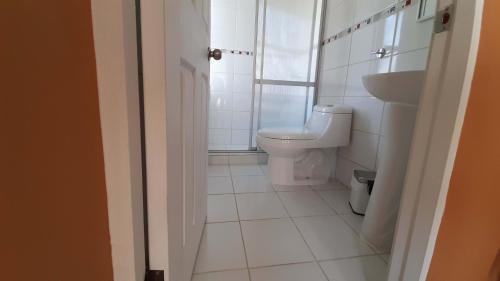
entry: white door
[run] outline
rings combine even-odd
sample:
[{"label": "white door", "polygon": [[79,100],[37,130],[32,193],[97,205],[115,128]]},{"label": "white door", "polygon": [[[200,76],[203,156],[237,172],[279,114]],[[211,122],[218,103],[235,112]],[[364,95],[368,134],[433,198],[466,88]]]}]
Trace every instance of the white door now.
[{"label": "white door", "polygon": [[207,198],[206,182],[207,154],[207,122],[209,91],[209,68],[208,51],[210,39],[210,0],[141,0],[141,31],[144,78],[144,101],[146,144],[149,254],[150,270],[165,270],[165,279],[172,281],[189,281],[193,270],[197,252],[206,218]]},{"label": "white door", "polygon": [[[200,241],[206,217],[207,202],[206,175],[208,153],[207,139],[209,84],[209,68],[208,51],[210,39],[210,0],[182,0],[178,1],[167,1],[166,14],[167,23],[166,48],[167,63],[172,62],[176,64],[175,68],[167,65],[167,88],[170,80],[181,87],[172,92],[167,89],[167,190],[169,252],[169,276],[171,281],[189,281],[193,270]],[[178,134],[169,144],[169,127]],[[173,26],[169,27],[169,16],[177,19]],[[177,115],[171,115],[169,120],[168,110],[174,111]],[[175,73],[168,73],[170,68]],[[172,100],[168,98],[171,93]],[[170,10],[168,5],[173,5]]]}]

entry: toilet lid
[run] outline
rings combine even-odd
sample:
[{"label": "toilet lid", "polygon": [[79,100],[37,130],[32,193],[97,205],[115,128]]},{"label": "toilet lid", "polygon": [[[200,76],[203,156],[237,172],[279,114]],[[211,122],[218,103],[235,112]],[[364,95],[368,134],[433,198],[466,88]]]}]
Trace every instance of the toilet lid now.
[{"label": "toilet lid", "polygon": [[315,134],[303,128],[267,128],[259,130],[258,134],[263,137],[275,139],[288,140],[313,140],[317,138],[317,134]]}]

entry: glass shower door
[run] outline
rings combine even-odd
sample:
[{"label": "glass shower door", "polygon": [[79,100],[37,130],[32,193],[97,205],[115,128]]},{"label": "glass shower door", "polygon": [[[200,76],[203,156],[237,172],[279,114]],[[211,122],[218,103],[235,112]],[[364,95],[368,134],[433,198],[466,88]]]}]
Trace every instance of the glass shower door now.
[{"label": "glass shower door", "polygon": [[253,148],[256,148],[255,136],[259,128],[286,127],[298,127],[303,126],[312,110],[316,80],[316,70],[322,8],[322,0],[260,0],[261,14],[259,18],[259,26],[258,41],[256,77],[255,81],[256,87],[255,101],[258,105],[258,110],[254,111],[253,118],[257,120],[254,124],[252,143]]},{"label": "glass shower door", "polygon": [[209,116],[209,151],[221,151],[256,150],[255,137],[258,129],[266,127],[302,126],[311,112],[313,101],[316,77],[316,71],[322,0],[212,0],[211,12],[212,18],[211,47],[222,49],[223,55],[221,61],[211,61],[211,86]]}]

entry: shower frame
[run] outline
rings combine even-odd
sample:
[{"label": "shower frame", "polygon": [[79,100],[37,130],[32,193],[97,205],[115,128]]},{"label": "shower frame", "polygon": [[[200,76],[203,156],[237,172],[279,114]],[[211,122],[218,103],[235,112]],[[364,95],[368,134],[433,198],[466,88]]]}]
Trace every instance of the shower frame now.
[{"label": "shower frame", "polygon": [[[324,21],[326,10],[327,0],[314,0],[314,5],[312,18],[311,33],[308,64],[307,81],[293,81],[285,80],[263,79],[265,43],[267,0],[255,0],[256,4],[255,15],[255,23],[253,59],[253,68],[252,75],[253,79],[249,131],[248,150],[208,150],[209,153],[218,154],[241,153],[263,153],[257,147],[253,146],[255,107],[256,85],[260,85],[258,103],[257,124],[258,128],[260,127],[262,102],[262,85],[297,86],[306,87],[306,103],[304,109],[304,124],[307,120],[307,112],[309,105],[309,95],[312,87],[314,90],[312,100],[313,105],[317,103],[319,77],[320,63],[322,52],[321,43],[324,32]],[[314,45],[316,43],[318,47],[316,58],[315,80],[311,83],[311,67],[313,59]],[[258,47],[260,6],[260,2],[262,2],[262,45]],[[261,47],[260,62],[260,78],[257,77],[257,48]],[[315,38],[315,31],[319,3],[321,5],[319,21],[319,32],[317,38]]]}]

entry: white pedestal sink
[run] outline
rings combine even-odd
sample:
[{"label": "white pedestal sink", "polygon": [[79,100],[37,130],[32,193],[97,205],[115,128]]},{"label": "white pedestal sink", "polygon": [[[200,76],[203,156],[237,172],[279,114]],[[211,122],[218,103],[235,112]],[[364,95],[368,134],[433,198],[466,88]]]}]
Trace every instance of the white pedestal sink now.
[{"label": "white pedestal sink", "polygon": [[404,180],[415,120],[419,96],[422,89],[426,71],[408,71],[368,75],[363,77],[363,83],[368,92],[374,96],[386,102],[384,123],[385,133],[382,152],[373,189],[362,226],[361,235],[380,251],[386,253],[390,252],[392,244],[393,237]]}]

